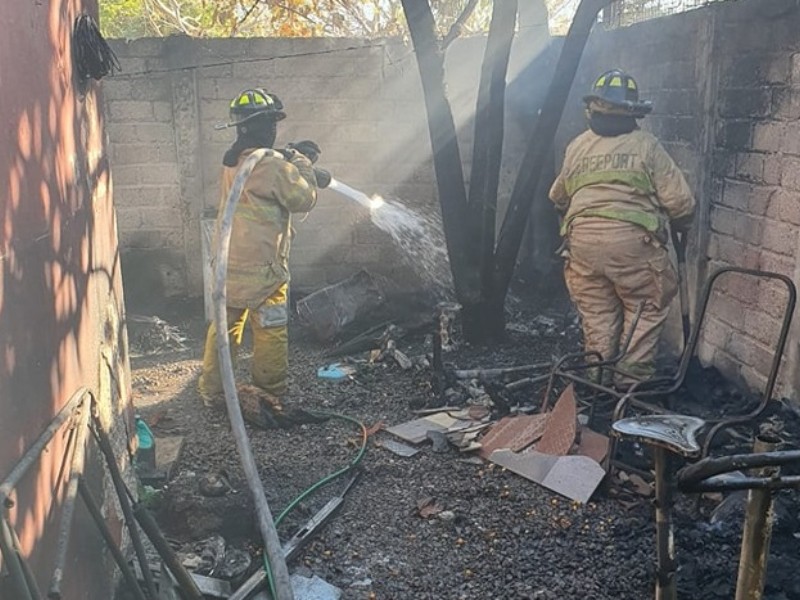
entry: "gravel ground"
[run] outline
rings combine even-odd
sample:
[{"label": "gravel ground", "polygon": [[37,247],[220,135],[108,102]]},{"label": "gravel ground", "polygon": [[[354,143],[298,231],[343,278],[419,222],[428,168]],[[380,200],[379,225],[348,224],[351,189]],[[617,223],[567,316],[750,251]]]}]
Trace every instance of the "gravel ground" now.
[{"label": "gravel ground", "polygon": [[[342,512],[310,543],[292,567],[309,570],[342,589],[344,599],[601,599],[640,600],[652,597],[654,574],[654,526],[650,502],[623,503],[600,491],[588,505],[575,504],[513,474],[487,464],[468,464],[455,449],[439,454],[426,444],[414,458],[400,458],[373,443],[389,435],[379,431],[370,441],[360,480],[347,496]],[[158,435],[183,435],[186,441],[180,465],[164,492],[158,517],[169,537],[186,544],[220,533],[231,546],[255,551],[258,537],[248,493],[224,413],[203,405],[195,391],[202,352],[202,308],[185,304],[179,313],[158,315],[187,335],[186,349],[133,358],[134,404]],[[291,389],[286,406],[339,412],[357,418],[369,426],[382,422],[387,426],[412,419],[412,408],[429,404],[432,397],[428,373],[421,369],[402,370],[395,364],[383,363],[362,367],[353,381],[331,382],[316,378],[316,369],[328,363],[322,348],[293,325],[291,348]],[[283,430],[248,430],[273,513],[278,513],[305,488],[348,463],[359,449],[359,431],[351,424],[335,420]],[[676,515],[681,599],[733,598],[740,539],[740,512],[712,527],[706,516],[718,501],[682,499]],[[462,346],[444,357],[461,368],[531,363],[577,349],[575,336],[562,334],[562,325],[548,329],[532,324],[534,315],[520,314],[506,344],[490,349]],[[767,597],[772,600],[800,600],[800,553],[798,549],[798,502],[789,494],[779,507]],[[345,484],[336,480],[302,503],[279,528],[284,540]],[[206,497],[199,491],[204,476],[224,473],[234,490],[220,497]],[[413,357],[426,351],[423,335],[398,341],[398,347]],[[419,516],[418,503],[432,497],[443,511],[427,519]]]}]

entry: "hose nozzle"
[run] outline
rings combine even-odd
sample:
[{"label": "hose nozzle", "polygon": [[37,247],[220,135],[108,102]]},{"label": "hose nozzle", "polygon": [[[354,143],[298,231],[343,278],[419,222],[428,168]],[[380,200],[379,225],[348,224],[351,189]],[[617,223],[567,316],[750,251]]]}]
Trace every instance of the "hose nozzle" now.
[{"label": "hose nozzle", "polygon": [[332,176],[330,172],[324,169],[318,167],[314,167],[313,171],[315,175],[318,189],[323,189],[327,188],[330,184],[332,180]]}]

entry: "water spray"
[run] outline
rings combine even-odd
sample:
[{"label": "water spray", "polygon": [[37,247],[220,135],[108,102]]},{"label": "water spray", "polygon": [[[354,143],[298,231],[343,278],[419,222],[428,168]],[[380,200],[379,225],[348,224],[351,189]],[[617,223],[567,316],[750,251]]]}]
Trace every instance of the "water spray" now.
[{"label": "water spray", "polygon": [[343,183],[332,177],[327,189],[332,190],[349,199],[354,201],[368,209],[374,210],[383,206],[385,202],[381,196],[377,195],[370,196]]},{"label": "water spray", "polygon": [[413,210],[398,201],[385,199],[379,195],[370,196],[332,177],[327,188],[369,210],[369,218],[375,226],[389,235],[398,249],[401,250],[400,258],[416,272],[431,288],[444,297],[452,286],[444,236],[440,222],[435,214],[427,214]]}]

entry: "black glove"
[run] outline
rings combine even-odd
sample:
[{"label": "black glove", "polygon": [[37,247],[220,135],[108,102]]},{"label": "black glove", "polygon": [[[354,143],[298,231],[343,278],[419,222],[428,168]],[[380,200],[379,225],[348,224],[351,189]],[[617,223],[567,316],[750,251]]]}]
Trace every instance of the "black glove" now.
[{"label": "black glove", "polygon": [[287,144],[286,149],[293,149],[307,157],[311,162],[312,164],[317,161],[322,151],[316,143],[310,140],[304,140],[299,142]]},{"label": "black glove", "polygon": [[686,215],[686,216],[675,219],[671,221],[670,225],[673,231],[683,234],[687,233],[691,227],[693,220],[693,215]]}]

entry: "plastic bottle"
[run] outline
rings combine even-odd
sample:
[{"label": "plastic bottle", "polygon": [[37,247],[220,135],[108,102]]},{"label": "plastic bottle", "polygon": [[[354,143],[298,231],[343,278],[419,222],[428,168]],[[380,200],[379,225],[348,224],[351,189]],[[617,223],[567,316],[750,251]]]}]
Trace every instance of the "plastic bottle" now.
[{"label": "plastic bottle", "polygon": [[138,442],[138,447],[136,455],[136,465],[138,469],[146,471],[153,471],[156,469],[155,450],[155,438],[152,432],[144,420],[139,415],[135,415],[135,420]]}]

